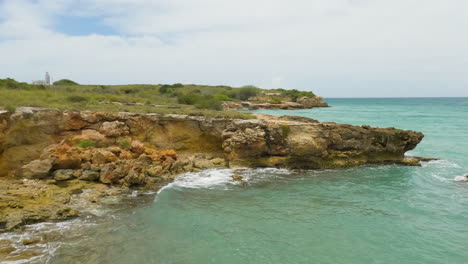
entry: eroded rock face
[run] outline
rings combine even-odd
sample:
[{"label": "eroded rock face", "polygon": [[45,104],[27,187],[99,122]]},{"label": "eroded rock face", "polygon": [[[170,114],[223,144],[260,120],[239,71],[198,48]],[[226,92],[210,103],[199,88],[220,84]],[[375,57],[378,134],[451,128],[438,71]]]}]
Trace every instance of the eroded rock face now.
[{"label": "eroded rock face", "polygon": [[326,102],[324,102],[322,97],[315,97],[311,98],[305,97],[301,97],[295,102],[272,103],[268,103],[264,102],[263,103],[251,101],[237,102],[232,102],[228,101],[223,103],[223,108],[226,110],[247,110],[268,109],[276,109],[289,110],[304,109],[308,109],[318,107],[330,107]]},{"label": "eroded rock face", "polygon": [[412,131],[405,131],[393,128],[373,128],[366,126],[356,126],[331,123],[307,122],[293,118],[289,119],[269,117],[265,120],[249,121],[234,121],[223,133],[224,140],[223,145],[226,157],[231,166],[259,166],[314,169],[351,167],[366,164],[399,163],[404,159],[404,153],[415,148],[422,139],[424,134]]},{"label": "eroded rock face", "polygon": [[131,188],[157,188],[172,181],[181,173],[198,171],[216,167],[277,167],[299,169],[343,168],[368,164],[382,164],[393,163],[417,166],[422,159],[405,159],[404,153],[416,147],[423,137],[421,133],[390,128],[373,128],[366,126],[355,126],[332,123],[321,123],[312,119],[291,116],[277,117],[258,115],[258,119],[245,120],[179,115],[85,112],[62,112],[54,109],[20,108],[17,113],[0,112],[0,180],[4,181],[0,187],[0,230],[8,230],[26,224],[49,220],[58,220],[76,216],[77,212],[70,204],[70,195],[83,192],[87,189],[93,189],[92,202],[98,201],[103,189],[112,187]]},{"label": "eroded rock face", "polygon": [[[0,114],[0,121],[3,125],[0,135],[0,166],[4,164],[0,174],[6,175],[8,171],[23,168],[23,173],[29,178],[42,178],[47,170],[45,160],[49,159],[53,160],[53,170],[62,169],[82,169],[84,164],[103,165],[121,160],[138,159],[142,153],[152,158],[158,152],[170,149],[182,154],[193,155],[200,153],[214,153],[216,158],[226,159],[230,166],[269,166],[293,168],[326,168],[355,166],[371,163],[386,163],[402,161],[405,152],[416,147],[423,137],[421,133],[390,128],[373,128],[366,126],[355,126],[332,123],[323,123],[303,117],[275,117],[259,115],[257,120],[236,120],[178,115],[137,114],[131,113],[66,112],[50,109],[35,109],[26,108],[15,114]],[[90,152],[73,146],[82,145],[84,140],[97,150]],[[218,166],[206,161],[199,161],[193,167],[207,167]],[[13,159],[11,153],[20,158]],[[30,162],[40,157],[40,161]],[[56,146],[52,143],[61,143]]]}]

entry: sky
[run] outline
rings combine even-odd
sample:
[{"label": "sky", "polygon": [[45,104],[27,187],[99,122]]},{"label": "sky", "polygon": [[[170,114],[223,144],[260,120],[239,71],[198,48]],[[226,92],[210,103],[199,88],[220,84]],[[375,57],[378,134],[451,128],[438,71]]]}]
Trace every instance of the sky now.
[{"label": "sky", "polygon": [[41,79],[47,70],[54,80],[66,78],[84,84],[148,84],[175,83],[243,86],[254,85],[264,88],[278,88],[308,90],[325,97],[468,97],[468,1],[463,0],[213,0],[0,0],[0,78],[9,77],[28,82]]}]

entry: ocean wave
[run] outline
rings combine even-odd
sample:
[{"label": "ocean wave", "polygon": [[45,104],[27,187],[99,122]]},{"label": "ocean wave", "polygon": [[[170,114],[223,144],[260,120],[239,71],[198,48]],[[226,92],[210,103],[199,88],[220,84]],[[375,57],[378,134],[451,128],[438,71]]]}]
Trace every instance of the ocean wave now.
[{"label": "ocean wave", "polygon": [[446,160],[444,160],[440,159],[442,160],[436,160],[425,162],[422,163],[422,167],[430,167],[447,168],[462,168],[461,166],[454,162]]},{"label": "ocean wave", "polygon": [[[216,168],[214,169],[210,169],[199,172],[192,172],[181,175],[173,182],[165,186],[158,191],[158,194],[169,188],[176,188],[174,187],[197,189],[212,189],[216,188],[229,189],[230,186],[238,186],[243,184],[252,182],[252,180],[258,180],[275,178],[294,173],[291,171],[286,169],[266,168],[260,168],[252,169],[248,168],[222,169]],[[242,175],[244,183],[232,180],[232,175]]]},{"label": "ocean wave", "polygon": [[468,182],[468,177],[464,176],[457,176],[452,180],[459,182]]}]

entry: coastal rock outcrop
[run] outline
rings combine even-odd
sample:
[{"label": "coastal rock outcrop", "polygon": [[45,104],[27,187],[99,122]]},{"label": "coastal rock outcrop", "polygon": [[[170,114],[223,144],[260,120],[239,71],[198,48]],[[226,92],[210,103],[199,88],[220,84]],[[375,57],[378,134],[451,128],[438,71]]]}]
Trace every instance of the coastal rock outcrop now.
[{"label": "coastal rock outcrop", "polygon": [[302,119],[290,118],[276,118],[268,116],[259,116],[260,120],[253,121],[235,120],[223,133],[223,147],[226,158],[231,166],[254,166],[314,169],[351,167],[366,164],[402,163],[405,152],[414,149],[424,136],[420,133],[412,131],[404,131],[393,128],[372,128],[368,126],[356,126],[331,123],[309,122],[305,123]]},{"label": "coastal rock outcrop", "polygon": [[[343,168],[371,164],[395,164],[418,165],[420,160],[405,161],[404,153],[416,147],[423,137],[422,133],[391,128],[377,128],[329,123],[322,123],[308,118],[291,116],[275,117],[257,114],[256,119],[211,118],[200,116],[152,114],[85,112],[62,111],[53,109],[22,107],[14,113],[0,112],[0,178],[7,190],[0,195],[0,231],[19,227],[24,224],[53,219],[67,219],[78,214],[70,201],[71,193],[78,194],[88,187],[98,193],[107,188],[143,188],[156,189],[183,173],[218,167],[275,167],[297,169]],[[92,203],[99,199],[93,198]]]},{"label": "coastal rock outcrop", "polygon": [[226,110],[247,110],[270,109],[295,110],[298,109],[308,109],[318,107],[330,107],[327,103],[323,101],[323,97],[302,97],[297,99],[296,102],[277,102],[279,103],[263,102],[249,101],[235,102],[227,101],[223,103],[223,108]]}]

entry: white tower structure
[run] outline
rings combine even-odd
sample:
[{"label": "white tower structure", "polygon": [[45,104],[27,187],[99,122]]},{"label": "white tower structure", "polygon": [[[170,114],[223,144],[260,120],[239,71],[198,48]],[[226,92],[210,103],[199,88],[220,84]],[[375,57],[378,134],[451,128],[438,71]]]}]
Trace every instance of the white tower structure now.
[{"label": "white tower structure", "polygon": [[46,85],[50,85],[50,76],[48,72],[46,72],[45,76],[45,80],[44,80]]}]

